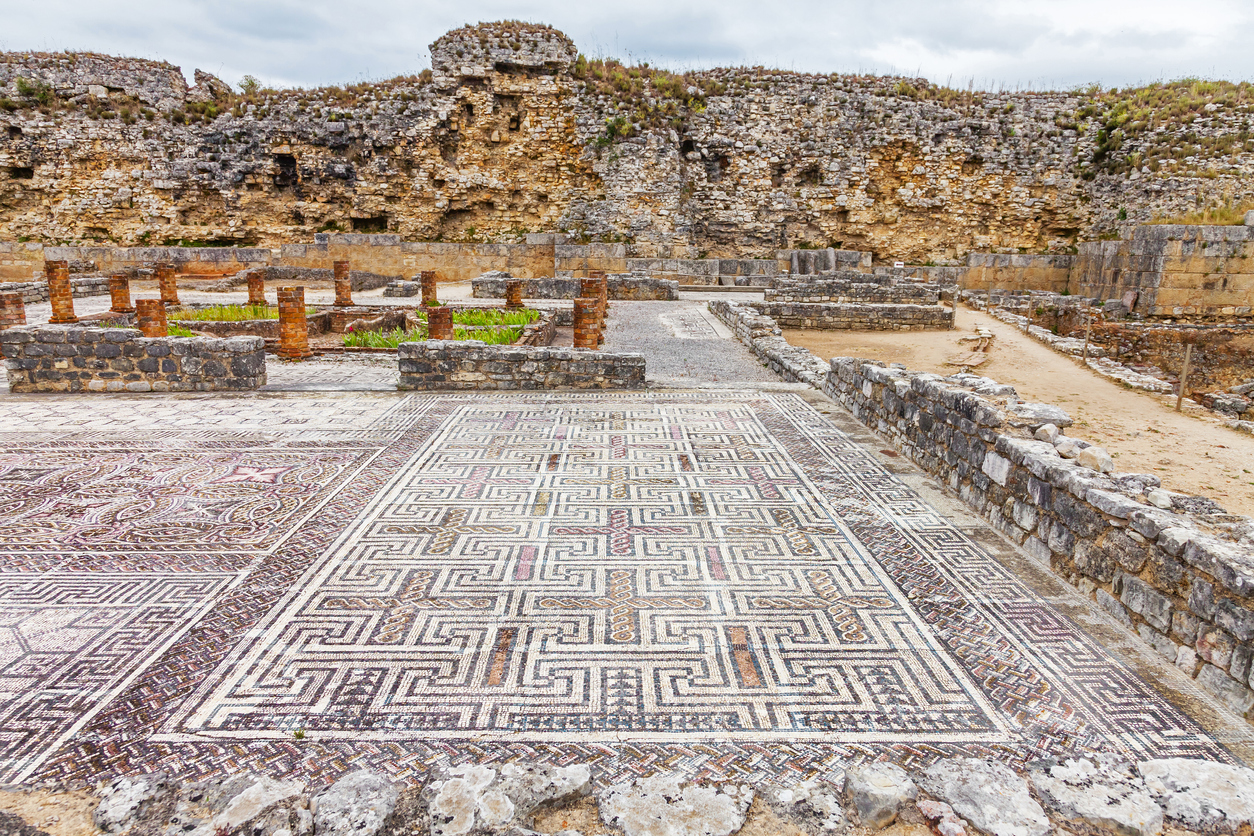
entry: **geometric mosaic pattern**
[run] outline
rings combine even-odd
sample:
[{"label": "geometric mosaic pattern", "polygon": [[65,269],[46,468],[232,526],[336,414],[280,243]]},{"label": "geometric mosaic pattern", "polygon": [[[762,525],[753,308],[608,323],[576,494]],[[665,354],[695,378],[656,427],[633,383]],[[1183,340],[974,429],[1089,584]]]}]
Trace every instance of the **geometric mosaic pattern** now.
[{"label": "geometric mosaic pattern", "polygon": [[1230,757],[1204,731],[1019,581],[839,430],[794,395],[723,390],[618,394],[299,394],[140,399],[0,398],[0,777],[89,784],[104,775],[166,768],[194,775],[244,768],[324,780],[365,765],[405,779],[450,762],[592,761],[602,782],[668,769],[712,779],[823,779],[853,760],[883,756],[907,764],[963,753],[1017,759],[1106,748],[1136,755]]},{"label": "geometric mosaic pattern", "polygon": [[440,433],[396,475],[370,510],[351,525],[265,625],[263,635],[222,666],[223,681],[176,726],[181,731],[246,738],[353,734],[378,730],[399,737],[518,736],[564,740],[570,733],[704,739],[714,732],[736,739],[1005,739],[997,714],[747,406],[637,409],[535,403],[527,406],[468,404],[452,412]]},{"label": "geometric mosaic pattern", "polygon": [[204,611],[230,580],[230,575],[185,572],[176,574],[5,573],[0,574],[0,735],[0,778],[8,782],[23,777],[33,763],[63,741],[96,709],[113,697],[151,656],[161,652]]}]

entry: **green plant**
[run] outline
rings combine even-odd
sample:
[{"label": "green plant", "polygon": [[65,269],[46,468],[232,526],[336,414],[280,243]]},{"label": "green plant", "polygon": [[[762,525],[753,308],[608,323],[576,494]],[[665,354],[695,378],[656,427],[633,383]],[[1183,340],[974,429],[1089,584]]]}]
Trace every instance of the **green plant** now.
[{"label": "green plant", "polygon": [[488,329],[469,331],[462,329],[454,328],[454,340],[477,340],[490,345],[504,345],[516,343],[522,333],[523,327],[512,327],[510,328]]},{"label": "green plant", "polygon": [[241,79],[238,85],[244,96],[255,96],[261,89],[261,83],[255,76],[248,74]]},{"label": "green plant", "polygon": [[172,324],[167,327],[168,336],[175,337],[192,337],[196,336],[193,332],[179,325]]},{"label": "green plant", "polygon": [[453,323],[470,326],[527,325],[540,317],[539,312],[531,309],[507,310],[496,308],[469,308],[453,312]]},{"label": "green plant", "polygon": [[401,342],[412,342],[423,341],[427,339],[427,332],[425,328],[419,328],[408,331],[399,328],[392,331],[357,331],[346,333],[343,338],[343,345],[347,347],[396,348]]},{"label": "green plant", "polygon": [[[227,304],[198,309],[179,309],[170,313],[170,318],[185,321],[216,321],[235,322],[279,319],[278,309],[267,305],[249,305]],[[307,315],[317,313],[316,309],[309,306],[306,310]]]},{"label": "green plant", "polygon": [[48,83],[38,79],[28,80],[19,76],[16,80],[17,91],[20,95],[34,100],[42,105],[48,105],[53,101],[54,91]]}]

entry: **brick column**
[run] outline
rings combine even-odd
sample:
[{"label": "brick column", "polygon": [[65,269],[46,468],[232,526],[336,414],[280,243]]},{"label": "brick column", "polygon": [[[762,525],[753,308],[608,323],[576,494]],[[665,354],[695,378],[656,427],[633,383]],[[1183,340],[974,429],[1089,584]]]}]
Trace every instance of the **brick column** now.
[{"label": "brick column", "polygon": [[334,306],[339,307],[350,307],[354,304],[351,297],[350,263],[346,261],[336,261],[333,263],[335,292],[336,296]]},{"label": "brick column", "polygon": [[598,344],[603,344],[605,340],[605,327],[608,311],[608,278],[602,273],[598,281]]},{"label": "brick column", "polygon": [[159,283],[161,300],[166,305],[179,305],[175,267],[172,263],[162,262],[156,265],[156,275]]},{"label": "brick column", "polygon": [[437,301],[436,279],[436,275],[434,271],[421,271],[420,276],[422,305],[427,306],[431,305]]},{"label": "brick column", "polygon": [[573,344],[575,348],[596,349],[599,345],[600,330],[598,326],[597,309],[597,299],[593,297],[582,297],[574,300],[574,340]]},{"label": "brick column", "polygon": [[136,299],[135,303],[136,311],[136,327],[142,332],[145,337],[168,337],[168,326],[165,305],[162,299]]},{"label": "brick column", "polygon": [[265,294],[265,287],[264,278],[259,275],[249,275],[247,279],[248,291],[248,305],[253,306],[264,306],[267,304]]},{"label": "brick column", "polygon": [[280,342],[277,355],[288,360],[302,360],[312,356],[308,341],[308,328],[303,287],[282,287],[277,290],[279,315]]},{"label": "brick column", "polygon": [[452,318],[452,309],[447,307],[435,307],[427,309],[428,339],[437,340],[454,340]]},{"label": "brick column", "polygon": [[109,288],[111,299],[111,306],[110,311],[116,313],[132,313],[136,310],[131,304],[129,284],[129,279],[126,273],[116,273],[109,277]]},{"label": "brick column", "polygon": [[524,307],[523,300],[523,280],[515,279],[508,279],[505,284],[505,307],[508,309],[518,309]]},{"label": "brick column", "polygon": [[26,324],[24,301],[21,293],[2,293],[0,297],[0,331],[13,327]]},{"label": "brick column", "polygon": [[68,261],[45,261],[45,274],[47,279],[52,310],[51,324],[71,324],[79,321],[74,312],[73,298],[69,275]]}]

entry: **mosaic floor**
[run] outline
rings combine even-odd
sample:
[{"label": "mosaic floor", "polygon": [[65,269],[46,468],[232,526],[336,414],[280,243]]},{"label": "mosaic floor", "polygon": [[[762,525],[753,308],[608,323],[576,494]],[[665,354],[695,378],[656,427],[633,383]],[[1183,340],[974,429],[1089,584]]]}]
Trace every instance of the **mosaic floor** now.
[{"label": "mosaic floor", "polygon": [[962,751],[1018,759],[1090,748],[1141,754],[1230,757],[1196,725],[1031,591],[822,416],[794,394],[724,390],[616,395],[432,395],[360,392],[101,399],[0,398],[0,781],[93,782],[104,774],[165,768],[197,774],[244,767],[316,777],[364,764],[410,778],[437,761],[593,760],[600,780],[670,768],[706,777],[788,780],[830,776],[849,760],[886,753],[904,763]]}]

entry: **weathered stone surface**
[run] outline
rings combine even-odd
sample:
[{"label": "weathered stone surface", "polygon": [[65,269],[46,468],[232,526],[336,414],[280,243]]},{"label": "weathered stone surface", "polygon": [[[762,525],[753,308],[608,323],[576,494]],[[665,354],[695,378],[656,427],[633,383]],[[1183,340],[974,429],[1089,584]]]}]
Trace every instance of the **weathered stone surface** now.
[{"label": "weathered stone surface", "polygon": [[1163,830],[1163,813],[1130,763],[1110,757],[1073,759],[1060,763],[1037,766],[1029,772],[1032,783],[1046,807],[1057,815],[1074,822],[1081,822],[1129,836],[1153,836]]},{"label": "weathered stone surface", "polygon": [[304,790],[304,783],[295,780],[285,781],[265,776],[246,773],[228,778],[185,785],[179,793],[176,805],[165,831],[165,836],[215,836],[222,830],[230,831],[251,820],[274,805],[299,798]]},{"label": "weathered stone surface", "polygon": [[1235,832],[1243,825],[1254,824],[1254,769],[1192,759],[1174,758],[1142,762],[1137,765],[1137,770],[1143,778],[1147,789],[1163,809],[1168,819],[1193,829],[1209,829],[1221,832]]},{"label": "weathered stone surface", "polygon": [[1012,424],[1037,428],[1050,424],[1056,428],[1064,428],[1073,425],[1073,419],[1062,409],[1054,405],[1035,403],[1019,403],[1008,407],[1007,412]]},{"label": "weathered stone surface", "polygon": [[861,823],[873,829],[882,829],[891,824],[903,808],[917,797],[918,789],[903,768],[887,763],[875,763],[850,769],[846,775],[845,792]]},{"label": "weathered stone surface", "polygon": [[951,806],[943,802],[928,800],[920,800],[917,804],[917,808],[922,816],[931,823],[933,827],[940,836],[966,836],[967,832],[964,821],[954,812]]},{"label": "weathered stone surface", "polygon": [[780,791],[769,797],[772,808],[780,815],[789,819],[810,836],[829,836],[844,830],[849,824],[838,790],[813,780],[810,780]]},{"label": "weathered stone surface", "polygon": [[600,802],[601,818],[609,825],[621,828],[627,836],[726,836],[739,830],[754,796],[752,788],[731,785],[718,788],[684,783],[678,775],[661,774],[626,784],[615,785],[602,794]]},{"label": "weathered stone surface", "polygon": [[1040,805],[1031,797],[1027,782],[1000,762],[970,758],[941,760],[926,770],[918,783],[924,790],[951,805],[955,812],[980,829],[996,836],[1043,836],[1050,831],[1049,822]]},{"label": "weathered stone surface", "polygon": [[1080,451],[1076,456],[1076,461],[1081,466],[1102,473],[1108,473],[1113,472],[1114,468],[1113,458],[1102,447],[1090,446]]},{"label": "weathered stone surface", "polygon": [[314,816],[316,832],[321,836],[375,836],[396,805],[400,789],[384,775],[367,770],[360,770],[342,777],[316,797]]},{"label": "weathered stone surface", "polygon": [[511,828],[524,828],[530,825],[530,817],[541,804],[562,802],[586,795],[591,791],[590,770],[585,764],[562,767],[530,766],[510,763],[499,770],[483,766],[465,764],[434,775],[423,792],[428,802],[431,836],[460,836],[464,834],[504,833]]},{"label": "weathered stone surface", "polygon": [[126,776],[115,779],[100,792],[100,802],[93,814],[93,821],[99,829],[108,833],[120,834],[130,829],[141,816],[143,808],[162,795],[169,794],[171,790],[164,775],[159,774],[144,776]]}]

